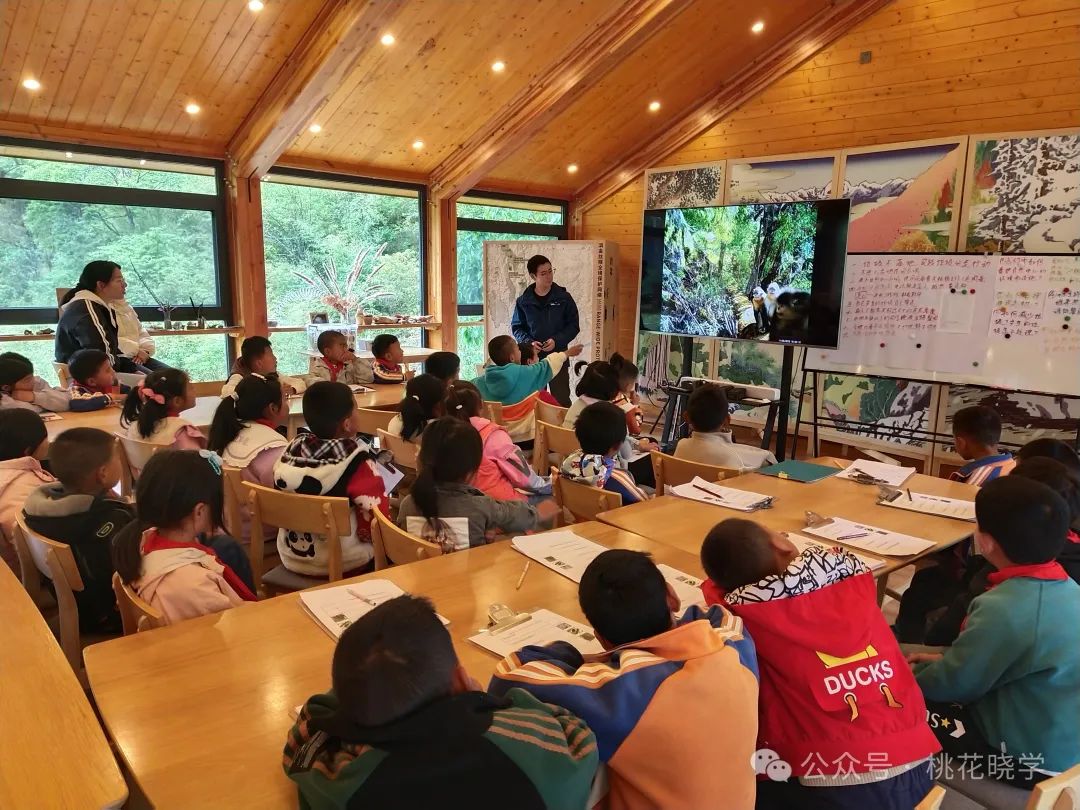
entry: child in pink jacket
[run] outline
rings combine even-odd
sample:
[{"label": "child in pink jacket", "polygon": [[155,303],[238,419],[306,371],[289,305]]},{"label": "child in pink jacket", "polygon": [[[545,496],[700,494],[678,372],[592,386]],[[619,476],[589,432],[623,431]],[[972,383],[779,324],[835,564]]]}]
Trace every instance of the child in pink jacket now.
[{"label": "child in pink jacket", "polygon": [[136,495],[138,519],[123,529],[114,541],[114,562],[121,579],[132,587],[140,597],[162,612],[168,624],[225,610],[248,601],[255,601],[245,554],[235,541],[223,535],[203,540],[222,525],[223,489],[218,457],[206,451],[181,451],[167,450],[155,454],[146,465],[138,482]]},{"label": "child in pink jacket", "polygon": [[550,479],[537,475],[518,446],[514,444],[505,428],[481,416],[483,405],[481,394],[474,384],[457,379],[448,386],[445,411],[446,415],[469,421],[480,434],[483,444],[483,461],[471,484],[489,496],[501,500],[528,500],[534,504],[552,493]]},{"label": "child in pink jacket", "polygon": [[18,575],[19,567],[14,545],[14,530],[16,518],[22,511],[25,502],[30,493],[45,484],[55,482],[55,478],[41,467],[40,460],[46,457],[49,442],[45,425],[40,415],[35,411],[19,408],[0,410],[0,536],[0,556]]},{"label": "child in pink jacket", "polygon": [[171,368],[163,368],[147,375],[142,382],[127,395],[121,414],[120,423],[130,438],[183,450],[198,450],[206,447],[206,438],[194,425],[179,415],[183,412],[195,406],[196,398],[189,376],[182,370]]}]

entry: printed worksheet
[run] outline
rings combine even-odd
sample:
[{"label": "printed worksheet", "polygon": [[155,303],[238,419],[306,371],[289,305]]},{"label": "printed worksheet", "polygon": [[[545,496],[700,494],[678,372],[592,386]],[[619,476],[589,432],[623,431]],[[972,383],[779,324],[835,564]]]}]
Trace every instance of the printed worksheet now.
[{"label": "printed worksheet", "polygon": [[471,642],[501,657],[507,656],[526,646],[534,645],[543,646],[558,641],[569,642],[583,654],[594,654],[604,652],[590,626],[576,622],[546,609],[539,609],[529,614],[529,618],[504,630],[486,630],[468,638]]},{"label": "printed worksheet", "polygon": [[670,493],[679,497],[745,512],[751,512],[771,504],[772,497],[755,492],[736,489],[709,482],[696,476],[691,482],[670,488]]},{"label": "printed worksheet", "polygon": [[701,590],[702,579],[687,574],[677,569],[662,563],[656,564],[666,580],[672,587],[680,601],[679,614],[683,612],[692,605],[705,606],[704,596]]},{"label": "printed worksheet", "polygon": [[511,543],[515,549],[526,556],[559,573],[575,582],[580,583],[584,570],[594,558],[604,551],[606,547],[578,535],[571,531],[552,531],[534,535],[520,536],[512,539]]},{"label": "printed worksheet", "polygon": [[[353,584],[300,592],[301,605],[318,624],[333,638],[338,639],[349,626],[378,605],[402,595],[404,591],[391,581],[383,579],[373,579]],[[449,624],[448,620],[440,614],[439,619],[445,625]]]},{"label": "printed worksheet", "polygon": [[975,522],[975,501],[970,501],[939,496],[933,496],[904,490],[879,501],[882,505],[933,515],[971,522]]},{"label": "printed worksheet", "polygon": [[869,460],[861,459],[854,462],[835,477],[839,478],[859,481],[895,487],[899,487],[917,471],[914,467],[903,467]]},{"label": "printed worksheet", "polygon": [[934,542],[913,536],[891,531],[835,517],[820,525],[804,528],[807,533],[879,555],[890,556],[907,556],[919,553],[935,546]]},{"label": "printed worksheet", "polygon": [[[823,548],[830,548],[835,547],[835,544],[831,544],[793,533],[788,533],[787,537],[798,549],[800,553],[813,545]],[[887,564],[886,560],[861,554],[854,552],[850,552],[868,567],[872,572],[883,567]]]}]

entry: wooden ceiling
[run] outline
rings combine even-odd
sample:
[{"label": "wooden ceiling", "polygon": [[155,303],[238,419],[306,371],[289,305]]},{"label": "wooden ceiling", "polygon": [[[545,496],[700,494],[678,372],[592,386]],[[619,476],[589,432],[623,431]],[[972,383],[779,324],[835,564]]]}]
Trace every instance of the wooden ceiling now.
[{"label": "wooden ceiling", "polygon": [[[282,163],[412,179],[478,177],[481,186],[570,195],[613,170],[622,157],[692,113],[731,76],[769,58],[794,33],[835,6],[880,5],[881,0],[544,0],[262,0],[262,11],[250,11],[247,0],[0,0],[0,134],[221,156],[243,144],[245,165],[255,177],[283,150]],[[291,120],[272,135],[281,142],[268,150],[268,120],[283,111]],[[378,25],[395,36],[392,46],[379,43]],[[472,144],[483,143],[484,158],[469,162]],[[36,93],[21,87],[28,76],[42,82]],[[580,58],[588,46],[604,51],[591,60]],[[203,108],[196,116],[183,111],[190,101]],[[766,24],[760,36],[749,31],[757,19]],[[490,68],[497,59],[507,66],[498,74]],[[651,114],[646,106],[656,99],[662,108]],[[318,135],[307,132],[311,122],[322,126]],[[580,168],[573,176],[565,168],[572,162]]]}]

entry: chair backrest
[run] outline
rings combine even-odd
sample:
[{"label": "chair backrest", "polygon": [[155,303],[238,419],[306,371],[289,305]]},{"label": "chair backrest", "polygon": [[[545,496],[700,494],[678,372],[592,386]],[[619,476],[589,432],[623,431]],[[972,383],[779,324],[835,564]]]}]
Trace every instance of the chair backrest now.
[{"label": "chair backrest", "polygon": [[401,529],[379,510],[375,510],[375,518],[372,524],[372,535],[375,553],[375,569],[379,570],[395,565],[441,556],[443,552],[439,545],[426,541]]},{"label": "chair backrest", "polygon": [[580,449],[580,443],[573,428],[562,427],[554,424],[538,421],[537,428],[542,437],[541,441],[547,452],[551,452],[565,456]]},{"label": "chair backrest", "polygon": [[390,450],[393,455],[394,465],[408,472],[415,472],[417,468],[419,445],[408,441],[397,435],[392,434],[383,429],[379,429],[377,433],[381,448]]},{"label": "chair backrest", "polygon": [[224,506],[223,510],[226,528],[231,536],[239,540],[244,538],[243,513],[243,507],[246,503],[247,493],[243,488],[243,469],[228,465],[222,465],[222,471],[224,494]]},{"label": "chair backrest", "polygon": [[342,576],[342,554],[340,537],[351,534],[351,505],[348,498],[305,495],[280,491],[246,481],[241,484],[248,495],[251,518],[249,555],[256,588],[261,588],[264,556],[265,525],[294,531],[326,536],[328,545],[328,577],[330,581],[340,580]]},{"label": "chair backrest", "polygon": [[[40,569],[52,580],[58,608],[61,649],[75,673],[81,676],[82,668],[82,658],[78,608],[74,593],[83,591],[84,585],[75,560],[69,545],[53,540],[30,530],[21,515],[16,518],[17,532],[24,538],[35,567],[34,571],[25,571],[24,582],[27,574],[32,576]],[[44,568],[38,568],[38,559],[43,561]]]},{"label": "chair backrest", "polygon": [[1025,810],[1080,810],[1080,765],[1076,765],[1057,776],[1045,780],[1035,785]]},{"label": "chair backrest", "polygon": [[60,387],[66,389],[70,387],[71,379],[68,364],[54,361],[52,365],[57,376]]},{"label": "chair backrest", "polygon": [[946,793],[945,788],[940,785],[934,785],[929,792],[919,803],[914,810],[939,810]]},{"label": "chair backrest", "polygon": [[562,425],[569,408],[553,405],[538,398],[535,402],[534,406],[536,419],[554,425]]},{"label": "chair backrest", "polygon": [[131,635],[137,632],[160,627],[166,624],[163,613],[138,596],[130,586],[122,581],[118,573],[114,572],[112,578],[112,587],[121,617],[124,635]]},{"label": "chair backrest", "polygon": [[587,484],[571,481],[560,475],[557,469],[552,467],[552,489],[555,500],[560,509],[560,513],[557,517],[557,523],[561,522],[563,511],[568,511],[576,522],[595,520],[599,513],[622,507],[622,497],[617,493],[597,488]]},{"label": "chair backrest", "polygon": [[358,432],[372,436],[376,436],[379,430],[386,430],[393,419],[397,414],[395,411],[363,408],[357,408],[355,412]]},{"label": "chair backrest", "polygon": [[665,493],[665,486],[678,486],[689,482],[698,477],[710,482],[722,480],[740,475],[741,470],[680,459],[654,450],[650,455],[656,483],[656,491],[659,496]]},{"label": "chair backrest", "polygon": [[141,473],[151,457],[163,449],[167,449],[166,445],[157,444],[139,439],[130,438],[120,433],[115,433],[120,443],[122,466],[121,495],[131,496]]},{"label": "chair backrest", "polygon": [[24,517],[20,513],[16,518],[13,534],[13,538],[17,557],[20,565],[20,579],[25,589],[35,604],[41,604],[42,593],[41,584],[41,575],[51,578],[48,568],[47,559],[47,546],[43,543],[37,542],[31,543],[29,537],[32,533],[25,524]]},{"label": "chair backrest", "polygon": [[561,425],[569,409],[555,406],[537,399],[534,405],[535,424],[532,462],[536,472],[542,476],[546,473],[549,462],[548,458],[549,448],[546,441],[546,436],[541,426],[542,424],[555,425]]},{"label": "chair backrest", "polygon": [[490,401],[484,400],[483,405],[483,416],[498,425],[505,426],[505,420],[503,412],[503,403],[496,401]]}]

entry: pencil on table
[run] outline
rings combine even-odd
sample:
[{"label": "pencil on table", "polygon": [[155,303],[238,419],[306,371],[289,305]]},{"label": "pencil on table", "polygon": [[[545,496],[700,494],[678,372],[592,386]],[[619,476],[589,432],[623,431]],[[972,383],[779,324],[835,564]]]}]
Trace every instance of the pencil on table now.
[{"label": "pencil on table", "polygon": [[515,591],[516,590],[520,589],[531,564],[531,561],[527,561],[523,569],[515,587]]}]

